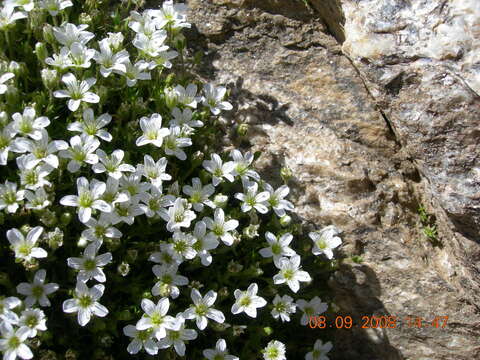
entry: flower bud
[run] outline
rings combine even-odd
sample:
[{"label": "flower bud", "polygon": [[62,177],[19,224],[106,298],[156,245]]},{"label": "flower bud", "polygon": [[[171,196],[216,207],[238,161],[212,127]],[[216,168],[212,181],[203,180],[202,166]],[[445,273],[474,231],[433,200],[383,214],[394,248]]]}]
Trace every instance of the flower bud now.
[{"label": "flower bud", "polygon": [[130,270],[130,265],[128,263],[124,262],[122,262],[117,268],[117,272],[123,277],[127,276],[129,274]]},{"label": "flower bud", "polygon": [[64,212],[63,212],[60,218],[60,221],[62,225],[66,226],[71,222],[72,218],[72,213],[68,211]]},{"label": "flower bud", "polygon": [[21,75],[24,71],[24,65],[22,68],[22,65],[15,61],[11,61],[8,66],[8,71],[13,73],[17,77]]},{"label": "flower bud", "polygon": [[178,181],[176,181],[168,187],[167,192],[167,193],[178,197],[180,194],[180,190],[179,186]]},{"label": "flower bud", "polygon": [[108,42],[113,52],[117,52],[121,50],[123,45],[124,37],[122,33],[120,32],[112,33],[114,32],[109,32],[108,35]]},{"label": "flower bud", "polygon": [[[86,13],[81,13],[79,16],[79,20],[78,18],[79,23],[83,24],[92,25],[92,16]],[[90,0],[92,1],[87,0],[87,2],[95,3],[98,1],[96,0]]]},{"label": "flower bud", "polygon": [[194,280],[190,282],[189,287],[192,288],[199,290],[200,289],[204,287],[204,286],[201,282]]},{"label": "flower bud", "polygon": [[106,246],[109,251],[113,251],[117,249],[121,244],[121,240],[118,238],[105,238],[105,244]]},{"label": "flower bud", "polygon": [[218,294],[219,297],[227,297],[229,296],[229,292],[228,287],[223,287],[219,289]]},{"label": "flower bud", "polygon": [[193,153],[192,157],[192,161],[199,162],[201,162],[204,158],[204,154],[203,152],[198,150],[194,153]]},{"label": "flower bud", "polygon": [[284,227],[288,226],[291,222],[292,219],[291,218],[289,215],[286,214],[282,216],[279,220],[280,223],[282,227]]},{"label": "flower bud", "polygon": [[56,213],[51,211],[47,209],[44,209],[41,214],[40,220],[44,225],[48,227],[52,227],[57,224],[57,217]]},{"label": "flower bud", "polygon": [[243,235],[245,238],[250,240],[255,238],[259,236],[258,231],[259,225],[257,224],[258,225],[251,224],[243,229]]},{"label": "flower bud", "polygon": [[228,196],[224,195],[220,193],[220,194],[215,195],[213,201],[216,206],[220,208],[224,208],[226,205],[228,200]]},{"label": "flower bud", "polygon": [[88,241],[85,237],[81,236],[80,236],[78,241],[77,242],[77,246],[81,248],[85,248],[87,246],[88,242]]},{"label": "flower bud", "polygon": [[292,171],[289,167],[285,166],[281,168],[280,173],[281,176],[285,183],[289,181],[289,179],[293,176],[293,172]]},{"label": "flower bud", "polygon": [[48,51],[44,42],[37,42],[35,45],[35,53],[38,60],[43,63],[48,56]]},{"label": "flower bud", "polygon": [[178,98],[176,93],[174,89],[170,88],[165,88],[164,91],[165,101],[167,106],[171,111],[178,103]]},{"label": "flower bud", "polygon": [[240,264],[232,260],[228,263],[227,267],[227,271],[231,272],[232,273],[237,273],[243,270],[243,265]]},{"label": "flower bud", "polygon": [[14,86],[8,86],[6,93],[4,94],[7,103],[14,104],[21,103],[21,100],[19,90]]},{"label": "flower bud", "polygon": [[25,224],[20,227],[20,230],[25,237],[32,228],[30,225],[26,224]]},{"label": "flower bud", "polygon": [[6,126],[9,122],[8,115],[5,111],[0,111],[0,128],[2,128]]},{"label": "flower bud", "polygon": [[247,327],[246,325],[233,325],[232,329],[233,331],[233,336],[238,336],[242,335]]},{"label": "flower bud", "polygon": [[64,233],[57,227],[52,231],[47,233],[47,242],[50,248],[54,250],[62,246],[63,244]]},{"label": "flower bud", "polygon": [[45,42],[50,44],[52,45],[56,44],[56,40],[53,31],[53,27],[49,24],[48,23],[43,26],[43,38]]},{"label": "flower bud", "polygon": [[241,123],[237,128],[237,134],[242,137],[246,136],[248,133],[250,127],[251,126],[245,123]]},{"label": "flower bud", "polygon": [[41,72],[41,76],[42,82],[46,89],[52,90],[58,87],[59,79],[57,71],[53,69],[42,69]]}]

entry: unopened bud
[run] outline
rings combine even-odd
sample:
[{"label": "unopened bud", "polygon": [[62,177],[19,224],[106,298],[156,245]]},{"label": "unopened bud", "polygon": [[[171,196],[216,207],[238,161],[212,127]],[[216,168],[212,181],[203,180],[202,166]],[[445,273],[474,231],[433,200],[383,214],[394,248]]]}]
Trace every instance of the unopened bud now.
[{"label": "unopened bud", "polygon": [[38,60],[43,63],[48,56],[49,55],[45,43],[41,42],[37,42],[35,45],[35,54]]},{"label": "unopened bud", "polygon": [[288,226],[291,222],[292,219],[291,218],[289,215],[286,214],[282,216],[279,220],[280,223],[282,227],[284,227]]},{"label": "unopened bud", "polygon": [[228,196],[222,194],[218,194],[214,197],[213,201],[216,206],[220,208],[224,208],[226,205],[228,200]]},{"label": "unopened bud", "polygon": [[237,134],[242,137],[246,136],[248,133],[250,126],[244,122],[237,127]]},{"label": "unopened bud", "polygon": [[292,171],[289,167],[285,166],[281,168],[280,173],[281,176],[284,181],[284,182],[288,182],[291,177],[293,176],[293,172]]},{"label": "unopened bud", "polygon": [[128,263],[124,262],[122,262],[117,268],[117,272],[123,277],[127,276],[129,274],[130,270],[130,265]]},{"label": "unopened bud", "polygon": [[164,92],[165,100],[167,106],[171,111],[177,105],[178,101],[177,95],[174,89],[170,88],[165,88]]},{"label": "unopened bud", "polygon": [[48,23],[43,26],[43,38],[45,42],[50,44],[52,45],[56,43],[56,40],[53,31],[53,27],[49,24]]},{"label": "unopened bud", "polygon": [[243,236],[248,239],[250,240],[255,238],[259,236],[258,232],[259,226],[257,223],[257,225],[251,224],[243,229]]},{"label": "unopened bud", "polygon": [[50,248],[54,250],[62,246],[63,244],[64,233],[57,227],[52,232],[48,232],[47,235],[47,241]]}]

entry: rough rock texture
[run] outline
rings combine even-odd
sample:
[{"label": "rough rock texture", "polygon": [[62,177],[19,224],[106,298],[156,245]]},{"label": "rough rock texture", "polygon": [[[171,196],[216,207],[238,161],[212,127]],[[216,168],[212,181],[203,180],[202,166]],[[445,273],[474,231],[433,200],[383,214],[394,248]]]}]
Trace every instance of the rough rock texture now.
[{"label": "rough rock texture", "polygon": [[[346,260],[330,281],[341,314],[352,316],[359,323],[363,315],[391,315],[400,318],[397,328],[379,330],[355,328],[338,332],[332,359],[479,359],[480,318],[478,308],[465,300],[456,283],[444,280],[455,276],[468,284],[468,291],[474,284],[464,267],[451,259],[454,252],[459,259],[466,255],[458,254],[461,242],[456,238],[451,241],[456,247],[435,248],[421,233],[417,209],[420,202],[429,205],[428,197],[424,197],[424,183],[410,159],[408,146],[402,147],[365,87],[362,80],[333,37],[328,35],[317,14],[307,11],[302,1],[188,0],[191,21],[196,25],[188,34],[192,52],[200,50],[206,54],[199,75],[230,87],[234,108],[224,120],[234,130],[237,123],[250,124],[249,143],[235,144],[263,151],[258,164],[271,183],[279,182],[278,170],[285,165],[293,169],[292,196],[301,220],[315,229],[333,223],[344,231],[342,236],[344,243],[339,255]],[[440,329],[407,327],[405,316],[421,317],[427,320],[444,315],[449,315],[448,328]],[[437,216],[440,235],[449,233],[448,220]],[[348,259],[353,255],[360,255],[364,261],[359,265]]]}]

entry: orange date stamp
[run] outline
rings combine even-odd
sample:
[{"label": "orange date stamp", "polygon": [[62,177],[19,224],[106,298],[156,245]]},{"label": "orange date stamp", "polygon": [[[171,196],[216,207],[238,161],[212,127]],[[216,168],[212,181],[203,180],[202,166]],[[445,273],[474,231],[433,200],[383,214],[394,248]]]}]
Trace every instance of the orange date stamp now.
[{"label": "orange date stamp", "polygon": [[420,316],[403,316],[403,317],[388,315],[381,316],[365,315],[356,321],[350,316],[342,316],[338,315],[333,319],[329,319],[325,316],[310,316],[309,319],[308,326],[312,329],[320,329],[335,328],[339,329],[362,328],[389,328],[393,329],[401,326],[411,328],[434,328],[443,329],[447,328],[448,316],[436,316],[432,319],[428,319]]}]

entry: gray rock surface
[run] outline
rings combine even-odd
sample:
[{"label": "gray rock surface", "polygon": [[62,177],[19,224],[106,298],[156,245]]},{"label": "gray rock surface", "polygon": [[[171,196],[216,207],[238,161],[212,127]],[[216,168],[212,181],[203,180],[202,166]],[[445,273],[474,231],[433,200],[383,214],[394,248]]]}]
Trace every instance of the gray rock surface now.
[{"label": "gray rock surface", "polygon": [[[245,0],[188,0],[191,21],[197,26],[188,34],[192,50],[206,52],[199,75],[230,87],[234,110],[221,120],[234,132],[239,123],[250,124],[249,142],[237,140],[236,146],[250,147],[263,152],[257,164],[272,183],[280,183],[278,170],[285,165],[292,169],[295,178],[291,181],[292,197],[302,221],[313,229],[332,224],[342,229],[344,243],[338,256],[345,259],[330,281],[340,313],[359,320],[364,315],[390,315],[399,317],[399,326],[391,329],[351,329],[337,332],[333,359],[479,359],[480,314],[474,300],[480,282],[468,255],[479,251],[474,242],[465,245],[463,238],[451,232],[450,219],[437,210],[429,195],[436,185],[425,180],[429,148],[410,146],[393,121],[395,134],[385,120],[359,74],[333,37],[329,36],[317,13],[306,10],[302,1],[283,2],[271,0],[259,3]],[[442,247],[434,246],[423,236],[417,210],[420,203],[426,204],[429,212],[435,212]],[[409,327],[405,320],[408,316],[428,319],[449,315],[447,329]],[[415,136],[432,133],[442,127],[431,123],[419,128]],[[410,97],[402,100],[406,110],[417,103]],[[357,264],[349,260],[354,255],[361,256],[364,262]],[[452,181],[449,185],[457,192],[460,185]],[[444,149],[444,142],[435,143],[439,149]],[[416,164],[422,170],[422,176],[416,171]],[[399,99],[397,111],[403,103]],[[471,140],[467,135],[464,144]],[[473,95],[464,89],[464,94]]]}]

